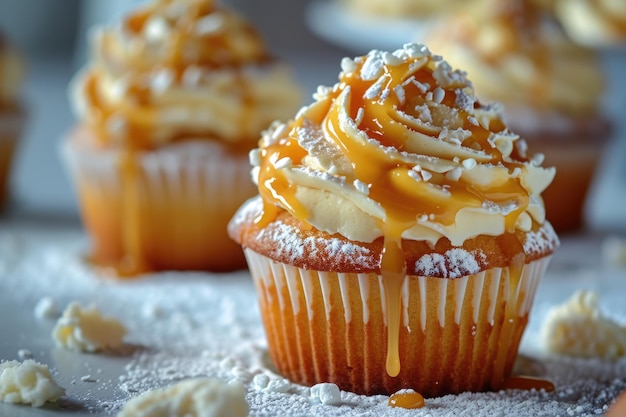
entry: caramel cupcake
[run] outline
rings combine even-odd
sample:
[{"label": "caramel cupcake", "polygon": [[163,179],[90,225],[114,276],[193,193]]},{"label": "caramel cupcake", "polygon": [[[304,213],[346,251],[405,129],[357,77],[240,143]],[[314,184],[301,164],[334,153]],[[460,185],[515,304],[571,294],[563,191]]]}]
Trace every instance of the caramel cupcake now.
[{"label": "caramel cupcake", "polygon": [[231,238],[243,246],[258,293],[270,354],[279,372],[296,382],[309,385],[324,382],[336,383],[341,389],[363,394],[391,394],[407,387],[429,396],[470,391],[502,389],[511,371],[538,283],[559,240],[545,217],[541,194],[554,176],[554,168],[545,168],[527,153],[526,142],[507,128],[496,109],[478,102],[466,77],[421,45],[411,43],[392,53],[373,50],[368,55],[342,61],[338,84],[319,88],[312,103],[286,124],[276,124],[263,135],[258,148],[251,152],[252,172],[260,194],[243,205],[228,225]]},{"label": "caramel cupcake", "polygon": [[533,150],[545,156],[547,165],[555,166],[558,174],[551,186],[543,193],[548,218],[558,232],[579,231],[584,225],[584,213],[587,195],[598,164],[611,133],[611,122],[602,109],[602,102],[605,92],[604,74],[599,58],[593,50],[578,45],[569,40],[554,22],[544,15],[541,8],[526,0],[486,0],[485,4],[469,13],[451,16],[425,37],[433,52],[447,56],[452,65],[463,66],[480,97],[503,104],[505,118],[510,127],[526,139]]},{"label": "caramel cupcake", "polygon": [[255,29],[239,15],[208,0],[156,0],[129,14],[118,26],[101,28],[93,32],[91,62],[75,78],[71,85],[72,99],[79,121],[63,143],[62,153],[76,184],[84,223],[93,240],[92,260],[96,264],[114,268],[121,276],[160,270],[230,270],[246,266],[241,249],[227,238],[226,224],[240,204],[256,192],[249,178],[247,153],[257,143],[260,132],[274,120],[292,113],[300,104],[300,91],[287,68],[272,58]]},{"label": "caramel cupcake", "polygon": [[3,206],[8,194],[10,172],[18,142],[23,130],[26,114],[21,98],[21,90],[23,82],[24,66],[23,61],[16,49],[0,32],[0,206]]}]

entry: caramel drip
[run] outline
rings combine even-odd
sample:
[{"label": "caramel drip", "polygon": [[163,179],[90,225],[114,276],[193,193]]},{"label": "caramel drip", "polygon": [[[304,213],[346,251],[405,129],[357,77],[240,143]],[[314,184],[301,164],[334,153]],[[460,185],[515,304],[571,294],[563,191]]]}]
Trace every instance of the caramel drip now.
[{"label": "caramel drip", "polygon": [[[177,6],[173,0],[162,0],[129,14],[122,23],[123,30],[132,36],[133,51],[127,51],[120,34],[110,31],[104,33],[99,42],[96,64],[89,70],[85,86],[87,106],[91,109],[90,120],[98,132],[103,145],[110,142],[110,130],[107,125],[112,122],[112,117],[119,117],[125,125],[116,135],[119,142],[138,149],[152,149],[156,146],[154,137],[158,123],[158,109],[154,107],[149,79],[159,71],[166,71],[171,75],[173,84],[181,84],[186,70],[191,66],[208,71],[218,68],[232,69],[234,73],[239,73],[241,67],[266,63],[271,59],[259,35],[253,26],[228,9],[215,7],[213,1],[201,0],[189,0],[181,3],[185,11],[175,19],[168,15],[168,8]],[[124,99],[109,104],[99,92],[101,77],[123,77],[128,88],[124,93]],[[159,51],[155,52],[155,46],[145,39],[144,29],[156,17],[170,25],[169,33],[158,45]],[[249,89],[245,82],[240,82],[238,91],[245,110],[241,118],[244,122],[253,104]],[[204,33],[198,31],[197,24],[203,19],[214,15],[224,27],[220,30]],[[195,132],[181,132],[182,136]],[[167,138],[173,141],[178,138]]]},{"label": "caramel drip", "polygon": [[401,365],[399,355],[399,339],[401,316],[402,287],[406,276],[406,267],[402,250],[400,233],[402,229],[390,227],[385,232],[384,248],[382,253],[381,268],[385,293],[385,299],[387,323],[387,339],[386,370],[389,376],[396,377],[400,372]]},{"label": "caramel drip", "polygon": [[[281,210],[278,206],[270,203],[272,201],[276,201],[280,202],[281,206],[288,211],[295,217],[302,220],[309,217],[308,211],[295,197],[295,193],[296,187],[287,180],[284,174],[271,163],[262,165],[258,180],[259,191],[264,203],[264,208],[261,214],[255,221],[260,227],[263,227],[273,220]],[[265,158],[271,155],[275,163],[285,158],[289,158],[294,163],[300,163],[306,152],[298,143],[296,139],[292,138],[281,139],[281,141],[262,150],[262,157]]]},{"label": "caramel drip", "polygon": [[533,390],[539,390],[543,389],[547,392],[553,392],[555,389],[555,385],[550,381],[546,379],[527,376],[509,376],[504,382],[502,388],[505,389]]},{"label": "caramel drip", "polygon": [[[517,292],[521,281],[526,257],[523,245],[515,233],[506,233],[496,238],[499,245],[505,255],[509,259],[508,275],[508,290],[504,322],[499,336],[500,340],[510,340],[513,338],[514,326],[515,321],[519,319],[518,314],[518,303],[514,303],[514,300],[518,300],[519,304],[523,302],[524,296],[517,296]],[[494,362],[494,375],[506,375],[505,368],[509,361],[507,355],[511,353],[503,349],[498,352]],[[493,381],[491,386],[498,386],[501,381]]]},{"label": "caramel drip", "polygon": [[416,409],[424,407],[425,403],[424,397],[420,393],[412,391],[408,391],[406,392],[401,392],[395,393],[390,396],[388,401],[388,405],[392,407],[398,407],[408,409]]},{"label": "caramel drip", "polygon": [[137,191],[137,183],[140,179],[140,173],[137,161],[137,157],[134,152],[129,151],[122,154],[119,168],[122,181],[122,191],[123,197],[121,201],[122,206],[121,227],[122,232],[121,237],[124,256],[116,267],[117,275],[122,277],[137,275],[141,273],[150,271],[151,269],[146,260],[144,252],[145,245],[142,240],[142,235],[139,202],[140,195]]}]

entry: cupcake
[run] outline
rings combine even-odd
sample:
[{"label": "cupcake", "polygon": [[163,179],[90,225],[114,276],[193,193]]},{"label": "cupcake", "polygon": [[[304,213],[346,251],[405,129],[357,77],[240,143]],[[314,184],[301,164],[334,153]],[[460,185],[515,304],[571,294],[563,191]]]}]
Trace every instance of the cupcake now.
[{"label": "cupcake", "polygon": [[329,88],[319,87],[314,102],[285,124],[276,123],[263,134],[257,149],[251,151],[252,174],[260,193],[242,206],[229,224],[230,237],[243,246],[256,287],[270,354],[278,371],[293,381],[308,385],[325,382],[336,383],[341,389],[363,394],[388,394],[410,388],[427,396],[500,389],[510,375],[538,283],[559,240],[545,217],[541,194],[556,173],[529,155],[525,141],[507,129],[496,108],[479,103],[462,71],[455,70],[420,44],[408,44],[393,53],[372,50],[368,55],[342,61],[338,84]]},{"label": "cupcake", "polygon": [[25,111],[21,99],[21,90],[23,82],[24,67],[22,59],[13,45],[0,33],[0,206],[3,206],[8,194],[10,171],[19,139],[24,127]]},{"label": "cupcake", "polygon": [[463,66],[472,82],[478,95],[488,100],[503,103],[505,120],[511,128],[525,138],[533,150],[545,156],[547,165],[556,167],[558,174],[551,186],[543,193],[548,218],[558,232],[574,232],[584,227],[586,198],[595,172],[611,133],[611,122],[601,107],[605,92],[605,77],[600,59],[594,51],[574,43],[533,3],[527,0],[486,0],[485,4],[472,12],[449,17],[427,35],[425,40],[434,52],[448,57],[451,65]]},{"label": "cupcake", "polygon": [[86,68],[78,73],[70,87],[78,122],[62,143],[62,153],[76,185],[84,223],[94,242],[90,260],[125,276],[160,270],[200,270],[223,271],[246,267],[241,248],[228,239],[226,228],[228,221],[239,206],[257,191],[249,178],[247,152],[256,145],[260,132],[276,119],[291,113],[300,106],[301,93],[288,68],[271,57],[258,34],[250,24],[233,11],[220,7],[211,0],[156,0],[127,15],[119,25],[95,30],[91,39],[92,57]]}]

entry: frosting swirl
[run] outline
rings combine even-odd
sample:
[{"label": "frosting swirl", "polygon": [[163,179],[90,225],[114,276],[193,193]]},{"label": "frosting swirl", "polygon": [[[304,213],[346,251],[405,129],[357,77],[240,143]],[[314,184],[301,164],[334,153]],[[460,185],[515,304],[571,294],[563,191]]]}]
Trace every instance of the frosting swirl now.
[{"label": "frosting swirl", "polygon": [[482,234],[494,236],[532,229],[534,223],[542,224],[545,220],[544,207],[540,194],[554,178],[554,169],[540,167],[540,156],[529,158],[524,141],[507,129],[496,107],[481,104],[473,94],[472,86],[462,71],[453,71],[449,65],[422,45],[409,44],[392,53],[375,50],[354,59],[344,58],[338,84],[332,87],[320,87],[314,97],[316,101],[299,112],[295,119],[286,124],[275,124],[265,132],[259,147],[251,152],[252,173],[266,206],[260,223],[271,221],[279,210],[286,210],[300,220],[328,233],[338,233],[351,240],[369,242],[383,236],[386,240],[413,239],[435,243],[442,237],[448,238],[453,245],[461,245],[465,240]]},{"label": "frosting swirl", "polygon": [[603,74],[595,52],[572,42],[550,21],[546,20],[539,7],[527,2],[502,2],[498,0],[487,0],[487,5],[473,11],[449,17],[427,35],[425,40],[434,52],[446,56],[452,65],[463,65],[477,92],[486,99],[505,103],[508,117],[534,108],[538,114],[553,112],[573,116],[595,113],[598,107],[604,91]]},{"label": "frosting swirl", "polygon": [[73,84],[75,110],[85,122],[95,127],[103,143],[148,149],[185,138],[210,138],[233,144],[248,143],[252,147],[260,131],[277,118],[288,117],[300,104],[300,90],[292,79],[289,70],[273,61],[260,37],[250,24],[232,11],[219,7],[211,0],[157,0],[128,15],[119,26],[103,28],[94,32],[92,39],[93,59],[84,71],[77,76]]},{"label": "frosting swirl", "polygon": [[591,46],[603,46],[623,44],[626,40],[626,3],[622,0],[555,0],[555,13],[569,35],[578,42]]}]

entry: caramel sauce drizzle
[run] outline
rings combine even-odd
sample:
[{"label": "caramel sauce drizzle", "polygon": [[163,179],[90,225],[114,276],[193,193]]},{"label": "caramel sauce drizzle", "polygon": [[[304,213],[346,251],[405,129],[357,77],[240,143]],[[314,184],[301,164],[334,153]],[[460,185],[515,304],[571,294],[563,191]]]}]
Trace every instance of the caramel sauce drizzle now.
[{"label": "caramel sauce drizzle", "polygon": [[[159,114],[152,104],[152,95],[147,77],[159,70],[167,70],[173,75],[173,84],[180,84],[186,69],[192,65],[205,70],[230,68],[237,73],[242,66],[265,63],[271,60],[262,40],[254,27],[227,9],[218,8],[209,0],[162,0],[128,15],[121,26],[134,37],[134,44],[138,50],[131,53],[125,51],[122,56],[114,48],[121,48],[117,33],[105,32],[100,45],[103,63],[99,63],[89,70],[85,84],[87,105],[90,109],[93,124],[103,147],[111,141],[107,124],[115,114],[125,120],[124,131],[118,133],[118,141],[129,147],[140,150],[156,148],[154,137]],[[161,41],[159,55],[147,51],[149,45],[142,32],[152,18],[167,16],[166,9],[178,2],[185,6],[184,12],[178,19],[169,22],[171,27],[166,40]],[[128,84],[124,100],[109,104],[99,91],[100,79],[105,72],[123,72]],[[213,33],[197,33],[196,22],[212,14],[224,20],[229,28]],[[236,94],[240,94],[244,109],[250,109],[252,102],[243,75],[239,79],[241,86]],[[245,50],[238,46],[233,37],[246,44]],[[170,142],[184,139],[184,134],[179,137],[169,138]],[[114,69],[106,69],[106,65],[111,65]],[[248,112],[244,111],[243,119]]]},{"label": "caramel sauce drizzle", "polygon": [[[385,151],[384,146],[403,151],[411,131],[392,116],[397,110],[412,114],[415,103],[410,98],[423,98],[425,94],[412,84],[405,85],[406,102],[402,104],[395,94],[391,93],[385,99],[364,97],[365,93],[376,80],[364,81],[355,70],[340,77],[339,88],[335,88],[325,103],[317,102],[315,108],[290,124],[290,135],[266,147],[261,147],[261,163],[258,181],[260,194],[264,202],[264,211],[256,221],[261,227],[273,220],[282,207],[298,219],[306,223],[309,214],[295,196],[297,186],[289,182],[283,172],[275,167],[274,162],[288,157],[293,165],[299,165],[306,153],[297,143],[296,130],[306,119],[322,127],[326,139],[335,143],[353,164],[354,176],[345,181],[361,180],[369,185],[369,198],[381,204],[387,217],[378,224],[385,235],[381,263],[386,306],[387,332],[387,347],[386,370],[393,378],[400,374],[399,341],[402,301],[401,293],[407,270],[402,249],[402,234],[415,224],[420,215],[434,216],[434,221],[449,225],[454,223],[457,212],[465,207],[481,207],[484,201],[506,202],[516,198],[518,207],[506,216],[506,237],[502,242],[514,263],[511,274],[512,286],[519,281],[524,263],[524,249],[515,236],[516,220],[528,205],[530,199],[518,178],[508,177],[501,185],[481,188],[465,182],[449,180],[442,175],[434,173],[430,181],[417,181],[409,175],[412,165]],[[511,171],[524,160],[516,154],[517,160],[505,160],[498,149],[488,143],[489,134],[504,130],[504,125],[495,119],[488,129],[466,122],[470,115],[461,109],[457,109],[472,134],[464,145],[474,142],[490,157],[490,163],[503,165]],[[424,83],[428,83],[431,93],[438,86],[432,74],[433,69],[426,64],[416,71],[411,69],[411,61],[394,66],[384,66],[384,74],[389,79],[385,87],[391,91],[412,76]],[[337,98],[349,88],[350,95],[348,107],[349,117],[356,121],[358,111],[364,112],[359,128],[370,140],[344,132],[340,126],[342,108]],[[455,86],[445,89],[444,105],[455,107],[456,93]],[[431,187],[446,187],[450,195],[438,197]],[[512,305],[508,314],[515,315],[516,308]]]}]

